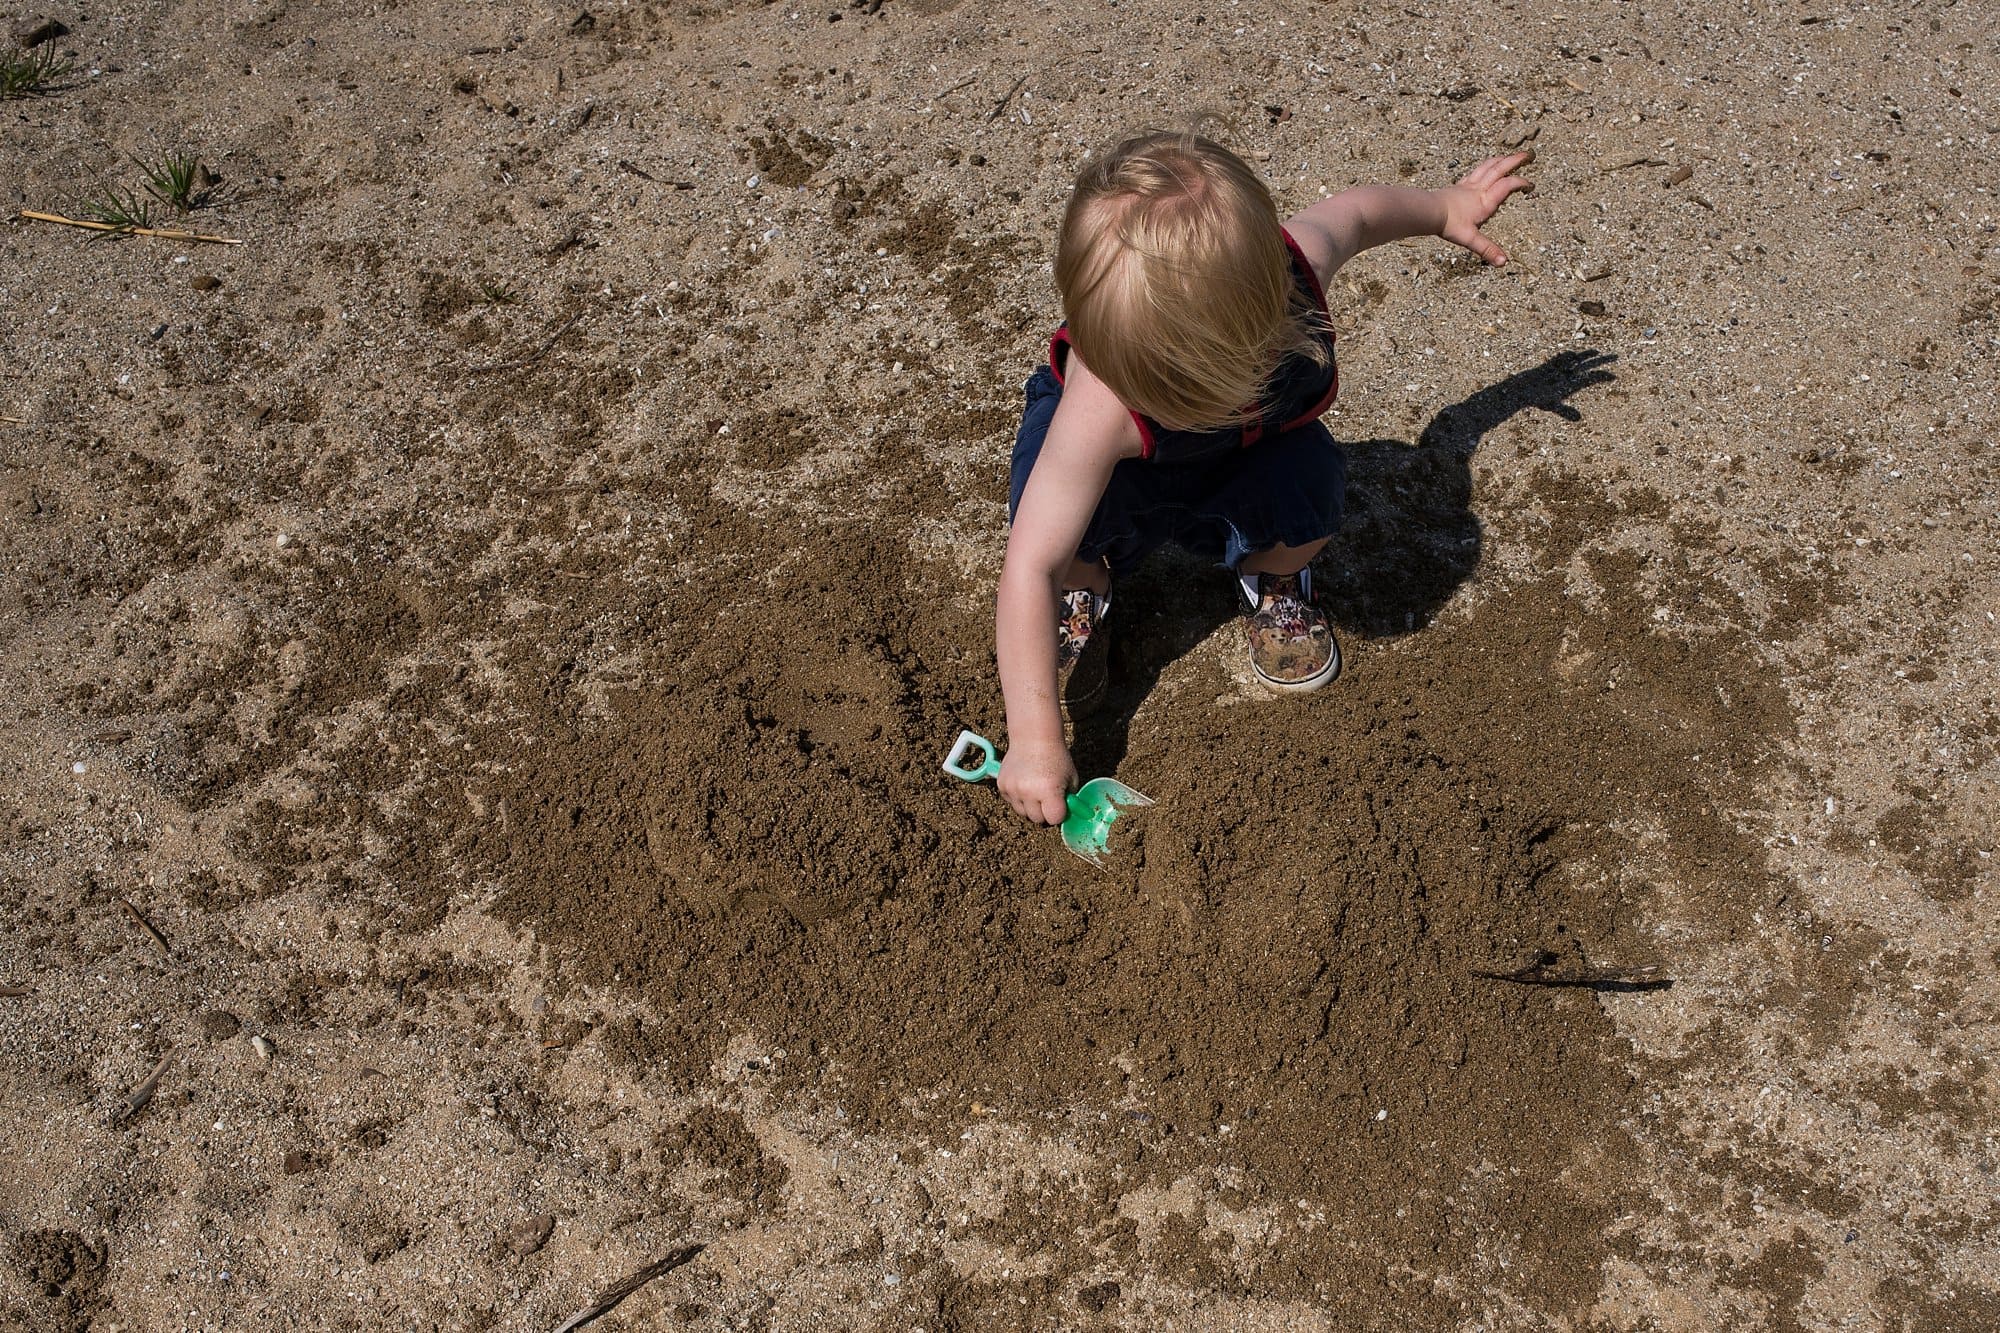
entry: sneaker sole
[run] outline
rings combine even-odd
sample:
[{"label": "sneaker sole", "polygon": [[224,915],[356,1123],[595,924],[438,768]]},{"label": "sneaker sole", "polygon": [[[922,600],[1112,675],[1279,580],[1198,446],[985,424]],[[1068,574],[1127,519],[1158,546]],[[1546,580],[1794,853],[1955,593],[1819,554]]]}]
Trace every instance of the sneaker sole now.
[{"label": "sneaker sole", "polygon": [[1257,668],[1255,662],[1251,661],[1251,669],[1259,683],[1272,690],[1285,693],[1305,693],[1317,690],[1330,683],[1339,675],[1343,665],[1343,654],[1336,640],[1333,645],[1333,652],[1326,664],[1311,676],[1295,681],[1278,680],[1265,674]]}]

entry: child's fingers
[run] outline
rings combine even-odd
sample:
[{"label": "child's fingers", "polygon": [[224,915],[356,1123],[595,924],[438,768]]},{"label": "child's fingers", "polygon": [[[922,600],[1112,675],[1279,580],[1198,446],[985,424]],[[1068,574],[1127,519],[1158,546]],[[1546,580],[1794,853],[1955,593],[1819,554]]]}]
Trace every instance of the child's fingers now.
[{"label": "child's fingers", "polygon": [[1495,181],[1510,174],[1520,166],[1534,159],[1532,149],[1520,152],[1490,157],[1476,164],[1461,180],[1462,184],[1478,188],[1483,188]]},{"label": "child's fingers", "polygon": [[1465,236],[1452,238],[1490,265],[1497,266],[1504,265],[1507,261],[1507,255],[1498,244],[1478,230],[1472,229]]}]

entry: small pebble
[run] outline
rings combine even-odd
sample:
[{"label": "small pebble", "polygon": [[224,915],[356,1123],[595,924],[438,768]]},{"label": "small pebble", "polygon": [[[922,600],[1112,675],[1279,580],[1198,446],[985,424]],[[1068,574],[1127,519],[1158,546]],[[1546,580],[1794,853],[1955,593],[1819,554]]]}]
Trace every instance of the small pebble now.
[{"label": "small pebble", "polygon": [[210,274],[198,274],[191,277],[189,284],[193,290],[204,293],[212,291],[222,286],[221,280],[217,276]]},{"label": "small pebble", "polygon": [[46,15],[34,15],[24,19],[14,27],[11,34],[17,46],[26,49],[53,41],[69,34],[71,30],[61,21]]},{"label": "small pebble", "polygon": [[510,1228],[507,1237],[508,1248],[515,1256],[525,1258],[539,1251],[546,1243],[552,1234],[555,1224],[554,1216],[547,1214],[539,1214],[523,1219]]},{"label": "small pebble", "polygon": [[71,769],[72,773],[76,775],[84,775],[87,771],[87,764],[81,760],[72,762]]},{"label": "small pebble", "polygon": [[1379,1122],[1387,1121],[1388,1113],[1386,1109],[1380,1109],[1376,1114],[1375,1119]]},{"label": "small pebble", "polygon": [[267,1061],[272,1058],[274,1046],[266,1037],[258,1035],[251,1038],[251,1045],[259,1058]]},{"label": "small pebble", "polygon": [[746,181],[746,187],[754,189],[759,186],[762,177],[752,174]]}]

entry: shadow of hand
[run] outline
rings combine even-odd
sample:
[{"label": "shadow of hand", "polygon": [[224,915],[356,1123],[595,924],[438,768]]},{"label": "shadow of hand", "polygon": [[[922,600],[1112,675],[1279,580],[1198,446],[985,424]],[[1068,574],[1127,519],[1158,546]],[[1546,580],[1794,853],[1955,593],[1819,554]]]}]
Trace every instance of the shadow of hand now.
[{"label": "shadow of hand", "polygon": [[1513,416],[1530,409],[1548,412],[1574,424],[1583,416],[1570,400],[1584,390],[1613,380],[1614,354],[1587,348],[1564,351],[1439,411],[1413,445],[1382,439],[1345,443],[1349,481],[1347,525],[1315,565],[1317,582],[1338,625],[1371,638],[1404,633],[1425,625],[1477,567],[1482,548],[1481,527],[1471,508],[1471,459],[1483,437]]},{"label": "shadow of hand", "polygon": [[1617,359],[1616,355],[1589,348],[1564,351],[1539,365],[1506,378],[1441,411],[1425,429],[1418,442],[1420,448],[1462,448],[1469,454],[1482,436],[1522,410],[1535,409],[1551,413],[1572,424],[1582,420],[1582,413],[1567,400],[1583,390],[1616,379],[1607,367]]}]

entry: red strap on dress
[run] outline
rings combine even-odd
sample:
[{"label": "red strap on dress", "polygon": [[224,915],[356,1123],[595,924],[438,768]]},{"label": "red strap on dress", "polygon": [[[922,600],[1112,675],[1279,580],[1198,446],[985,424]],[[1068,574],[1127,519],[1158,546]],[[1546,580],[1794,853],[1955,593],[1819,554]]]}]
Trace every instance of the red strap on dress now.
[{"label": "red strap on dress", "polygon": [[[1065,362],[1071,339],[1065,323],[1057,329],[1050,340],[1049,365],[1059,385],[1065,385]],[[1128,409],[1140,436],[1142,448],[1142,459],[1149,460],[1154,456],[1156,441],[1152,425],[1147,418],[1135,410]]]}]

